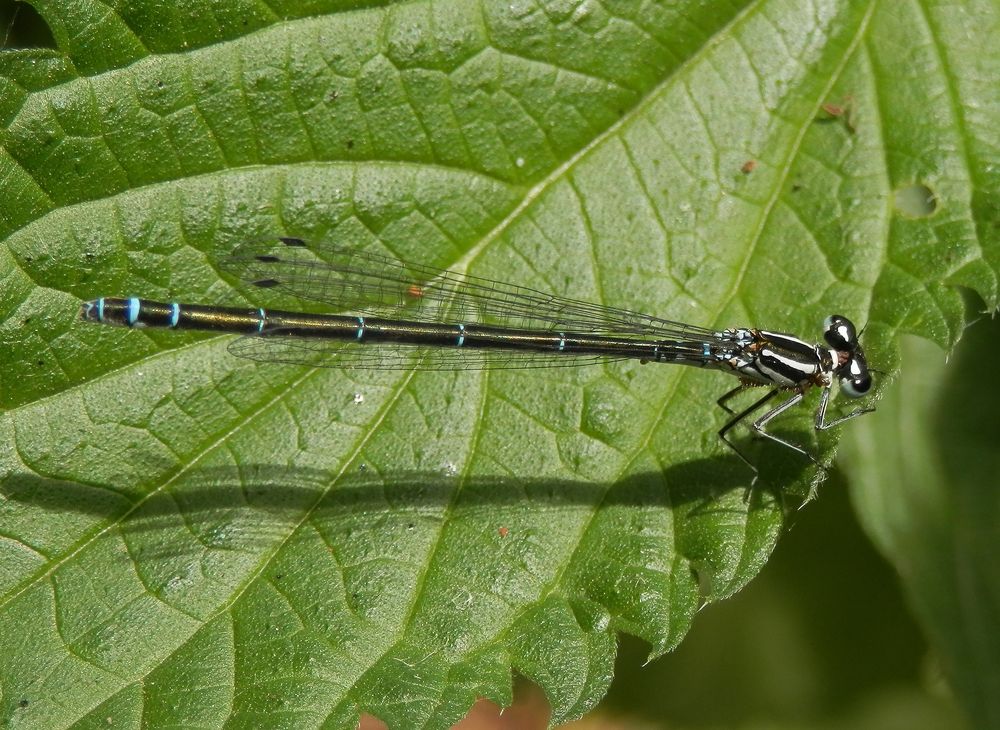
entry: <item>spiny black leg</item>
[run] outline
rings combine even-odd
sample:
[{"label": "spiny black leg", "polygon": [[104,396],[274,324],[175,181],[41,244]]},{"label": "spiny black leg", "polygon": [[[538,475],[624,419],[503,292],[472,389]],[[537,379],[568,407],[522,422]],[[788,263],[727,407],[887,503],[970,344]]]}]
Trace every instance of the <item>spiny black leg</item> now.
[{"label": "spiny black leg", "polygon": [[753,429],[762,436],[781,444],[807,457],[816,464],[825,470],[828,469],[815,456],[805,449],[770,433],[766,429],[767,423],[785,411],[798,404],[804,397],[804,392],[796,392],[788,400],[764,414],[752,424]]},{"label": "spiny black leg", "polygon": [[718,431],[718,437],[739,456],[739,458],[753,471],[753,477],[744,495],[744,501],[749,501],[751,491],[758,478],[758,469],[736,445],[725,436],[735,426],[761,407],[780,392],[776,389],[769,392],[750,406],[739,413],[735,413],[725,405],[726,401],[742,390],[743,385],[726,394],[719,399],[718,405],[734,416]]},{"label": "spiny black leg", "polygon": [[820,404],[816,412],[815,425],[816,430],[826,430],[858,416],[875,411],[875,407],[866,407],[860,408],[844,416],[835,419],[829,422],[825,421],[830,394],[830,388],[828,387],[823,390]]},{"label": "spiny black leg", "polygon": [[737,395],[745,390],[746,386],[742,384],[727,392],[717,400],[717,405],[731,415],[735,415],[735,411],[728,407],[727,402]]}]

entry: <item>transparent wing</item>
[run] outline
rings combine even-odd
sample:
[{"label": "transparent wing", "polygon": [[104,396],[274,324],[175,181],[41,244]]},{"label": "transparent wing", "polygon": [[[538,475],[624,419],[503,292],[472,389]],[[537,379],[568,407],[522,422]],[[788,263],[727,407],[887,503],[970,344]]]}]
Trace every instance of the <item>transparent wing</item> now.
[{"label": "transparent wing", "polygon": [[632,334],[672,339],[702,338],[714,335],[716,331],[577,300],[563,298],[526,288],[412,263],[403,262],[377,254],[320,244],[309,244],[297,238],[276,238],[242,246],[221,263],[227,271],[258,287],[276,287],[296,297],[324,303],[338,311],[378,317],[399,318],[421,321],[476,323],[502,327],[602,334]]},{"label": "transparent wing", "polygon": [[574,355],[570,353],[525,351],[494,349],[429,347],[405,344],[364,344],[349,340],[329,340],[267,334],[263,335],[247,335],[233,341],[227,349],[236,356],[264,362],[347,369],[408,370],[447,370],[520,369],[580,366],[626,359],[622,357],[594,355]]}]

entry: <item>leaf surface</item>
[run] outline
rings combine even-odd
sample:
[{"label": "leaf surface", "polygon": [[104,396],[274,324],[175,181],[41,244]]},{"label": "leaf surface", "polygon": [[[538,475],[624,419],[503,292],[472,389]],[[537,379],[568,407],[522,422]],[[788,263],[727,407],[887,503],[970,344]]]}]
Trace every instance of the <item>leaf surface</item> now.
[{"label": "leaf surface", "polygon": [[[581,715],[599,700],[611,679],[617,630],[640,635],[657,655],[679,643],[701,603],[730,596],[757,573],[781,531],[785,508],[809,493],[816,471],[797,455],[738,436],[762,467],[749,504],[742,498],[752,475],[715,437],[724,420],[713,401],[734,384],[721,374],[635,363],[547,371],[476,373],[355,372],[258,365],[230,357],[227,337],[90,327],[76,320],[80,299],[119,294],[222,304],[272,304],[220,272],[217,261],[243,240],[280,233],[332,242],[704,326],[756,325],[818,339],[822,318],[835,311],[864,324],[869,360],[890,372],[897,333],[911,330],[949,347],[965,325],[962,285],[995,304],[998,229],[997,50],[988,40],[999,14],[994,3],[604,3],[313,2],[63,3],[34,0],[59,48],[0,54],[0,272],[0,718],[14,726],[59,727],[121,718],[152,725],[352,727],[363,710],[397,727],[448,727],[481,695],[508,704],[513,670],[540,684],[552,703],[554,724]],[[774,428],[830,458],[836,434],[811,434],[813,397]]]}]

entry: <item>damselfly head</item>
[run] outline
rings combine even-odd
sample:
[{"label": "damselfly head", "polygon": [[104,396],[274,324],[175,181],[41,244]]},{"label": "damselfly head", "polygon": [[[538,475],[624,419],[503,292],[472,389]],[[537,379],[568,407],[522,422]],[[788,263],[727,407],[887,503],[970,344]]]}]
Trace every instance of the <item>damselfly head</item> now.
[{"label": "damselfly head", "polygon": [[872,380],[865,356],[859,341],[856,327],[850,320],[841,315],[833,314],[824,321],[824,338],[828,345],[837,351],[839,362],[835,371],[840,380],[842,392],[848,397],[857,398],[866,394],[871,388]]}]

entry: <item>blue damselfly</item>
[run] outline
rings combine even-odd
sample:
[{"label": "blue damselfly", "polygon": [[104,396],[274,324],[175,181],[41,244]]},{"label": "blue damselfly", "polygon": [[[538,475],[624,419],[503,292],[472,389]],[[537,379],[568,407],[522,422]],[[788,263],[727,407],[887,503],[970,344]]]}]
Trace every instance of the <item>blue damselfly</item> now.
[{"label": "blue damselfly", "polygon": [[[113,325],[203,330],[244,335],[228,346],[234,355],[261,361],[341,368],[449,370],[570,366],[627,359],[693,366],[733,374],[741,383],[716,401],[731,416],[717,434],[756,474],[756,468],[727,436],[733,427],[761,409],[781,392],[789,396],[751,422],[755,432],[820,462],[803,448],[766,431],[769,421],[801,402],[811,386],[823,390],[813,424],[822,431],[874,409],[864,407],[829,421],[826,416],[834,382],[847,397],[857,398],[869,392],[873,381],[854,324],[844,316],[830,315],[823,324],[823,344],[813,344],[789,334],[749,327],[735,327],[721,330],[688,325],[630,311],[547,294],[532,289],[451,272],[352,249],[309,245],[299,238],[281,237],[241,247],[222,263],[225,269],[258,288],[277,288],[296,297],[323,303],[341,314],[320,314],[259,308],[241,308],[157,302],[138,298],[101,298],[83,304],[82,319]],[[730,410],[727,402],[749,386],[766,386],[769,392],[741,411]]]}]

